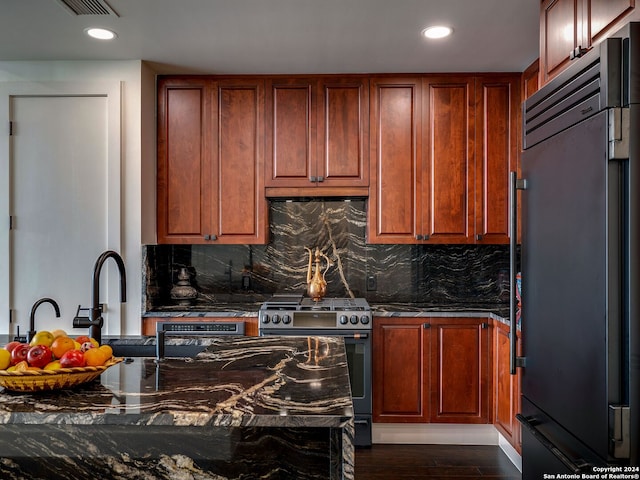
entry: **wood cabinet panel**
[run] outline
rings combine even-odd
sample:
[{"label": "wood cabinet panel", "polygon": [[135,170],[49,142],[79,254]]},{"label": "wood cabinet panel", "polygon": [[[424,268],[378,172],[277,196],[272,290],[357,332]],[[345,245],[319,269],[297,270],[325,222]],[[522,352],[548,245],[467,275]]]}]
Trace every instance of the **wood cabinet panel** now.
[{"label": "wood cabinet panel", "polygon": [[205,192],[210,188],[210,175],[211,161],[207,136],[209,128],[207,116],[209,105],[209,89],[206,81],[191,82],[174,80],[160,83],[158,90],[158,131],[157,214],[158,242],[188,243],[201,241],[202,237],[211,224],[211,218]]},{"label": "wood cabinet panel", "polygon": [[490,419],[490,357],[489,328],[487,322],[458,318],[454,319],[431,319],[431,422],[462,423],[488,423]]},{"label": "wood cabinet panel", "polygon": [[540,59],[541,83],[545,83],[559,73],[568,66],[572,59],[578,57],[624,24],[627,18],[635,10],[635,0],[543,0],[541,4],[540,29]]},{"label": "wood cabinet panel", "polygon": [[518,164],[520,129],[520,78],[515,75],[480,77],[476,79],[476,139],[477,143],[475,151],[475,234],[477,243],[501,243],[505,244],[509,242],[509,171],[517,171]]},{"label": "wood cabinet panel", "polygon": [[474,173],[473,168],[474,150],[474,84],[473,77],[450,78],[426,77],[423,82],[423,139],[425,167],[422,171],[425,176],[421,183],[422,200],[421,233],[428,236],[428,240],[433,243],[468,243],[473,233],[473,222],[474,214],[473,205]]},{"label": "wood cabinet panel", "polygon": [[[494,346],[493,359],[494,365],[493,369],[494,401],[494,425],[517,451],[521,451],[521,427],[515,416],[520,410],[520,388],[521,374],[518,368],[515,375],[510,375],[510,348],[509,325],[495,321],[493,340]],[[518,355],[521,355],[519,338],[517,342]]]},{"label": "wood cabinet panel", "polygon": [[582,0],[546,0],[542,2],[540,36],[541,34],[541,55],[544,78],[545,82],[561,71],[570,61],[570,52],[582,44],[584,36],[583,31],[583,25]]},{"label": "wood cabinet panel", "polygon": [[[278,196],[278,188],[286,189],[297,188],[305,189],[314,188],[331,189],[339,187],[368,187],[369,170],[368,139],[368,82],[366,77],[350,77],[320,76],[311,78],[276,78],[267,80],[266,111],[266,126],[267,154],[265,183],[271,195]],[[310,193],[302,191],[302,195]],[[348,189],[342,192],[348,194]]]},{"label": "wood cabinet panel", "polygon": [[213,161],[214,171],[210,173],[218,182],[212,182],[212,193],[216,207],[213,212],[216,223],[214,230],[221,243],[266,243],[267,233],[267,205],[264,195],[264,160],[263,149],[264,127],[263,119],[264,85],[261,80],[229,80],[218,82],[213,111],[217,112],[213,126],[213,144],[217,147],[213,153]]},{"label": "wood cabinet panel", "polygon": [[359,78],[324,78],[320,81],[318,105],[318,162],[316,175],[324,178],[318,185],[324,187],[353,186],[369,186],[369,158],[368,141],[369,109],[368,80]]},{"label": "wood cabinet panel", "polygon": [[590,44],[594,44],[606,35],[609,28],[632,11],[635,7],[635,0],[589,0],[589,18],[590,16],[589,28]]},{"label": "wood cabinet panel", "polygon": [[421,80],[417,78],[378,78],[371,81],[371,171],[370,205],[368,227],[368,243],[415,243],[416,223],[421,214],[420,203],[416,201],[416,194],[421,188],[418,179],[417,170],[421,165]]},{"label": "wood cabinet panel", "polygon": [[313,174],[314,167],[316,160],[315,140],[316,118],[313,113],[315,108],[315,82],[310,79],[278,79],[267,81],[266,91],[267,163],[265,184],[269,187],[286,186],[309,186],[310,178]]},{"label": "wood cabinet panel", "polygon": [[158,173],[157,187],[158,243],[189,243],[264,244],[268,238],[267,204],[264,192],[264,81],[260,79],[214,79],[198,78],[163,78],[158,83]]},{"label": "wood cabinet panel", "polygon": [[428,422],[428,400],[425,396],[425,387],[428,383],[428,351],[429,345],[423,325],[423,319],[415,318],[403,318],[399,320],[377,319],[374,323],[373,342],[373,422]]}]

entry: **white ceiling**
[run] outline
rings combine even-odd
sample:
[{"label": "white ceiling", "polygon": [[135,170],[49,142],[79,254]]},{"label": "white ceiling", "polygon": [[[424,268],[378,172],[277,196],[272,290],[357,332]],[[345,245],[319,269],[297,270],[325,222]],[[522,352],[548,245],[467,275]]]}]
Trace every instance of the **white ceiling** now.
[{"label": "white ceiling", "polygon": [[[253,73],[381,73],[523,71],[538,55],[539,0],[105,0],[118,15],[73,15],[56,0],[0,0],[0,61],[30,60],[146,60],[162,73],[248,74]],[[427,41],[419,34],[424,27],[436,23],[443,23],[454,27],[454,35],[447,40]],[[87,38],[83,31],[88,26],[103,26],[115,30],[119,38],[109,43]],[[85,3],[97,0],[76,0]]]}]

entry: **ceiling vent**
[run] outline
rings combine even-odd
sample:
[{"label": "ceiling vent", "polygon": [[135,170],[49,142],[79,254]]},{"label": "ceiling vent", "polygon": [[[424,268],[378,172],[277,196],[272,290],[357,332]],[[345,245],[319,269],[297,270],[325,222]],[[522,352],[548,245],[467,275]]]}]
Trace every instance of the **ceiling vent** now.
[{"label": "ceiling vent", "polygon": [[56,0],[72,14],[77,16],[82,15],[98,15],[102,16],[105,15],[118,17],[118,14],[103,0]]}]

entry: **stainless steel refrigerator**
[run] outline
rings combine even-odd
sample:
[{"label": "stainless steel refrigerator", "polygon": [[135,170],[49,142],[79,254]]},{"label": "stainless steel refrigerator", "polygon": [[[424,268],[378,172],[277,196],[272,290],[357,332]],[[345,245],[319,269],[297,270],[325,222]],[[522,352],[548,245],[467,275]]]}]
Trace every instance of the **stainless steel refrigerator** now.
[{"label": "stainless steel refrigerator", "polygon": [[640,425],[640,311],[640,221],[640,23],[631,23],[610,39],[603,41],[529,98],[523,105],[524,149],[520,179],[514,180],[513,192],[520,191],[522,236],[520,257],[522,273],[522,356],[512,360],[522,371],[522,409],[518,418],[522,425],[523,480],[542,479],[545,474],[597,472],[595,466],[640,466],[639,449]]}]

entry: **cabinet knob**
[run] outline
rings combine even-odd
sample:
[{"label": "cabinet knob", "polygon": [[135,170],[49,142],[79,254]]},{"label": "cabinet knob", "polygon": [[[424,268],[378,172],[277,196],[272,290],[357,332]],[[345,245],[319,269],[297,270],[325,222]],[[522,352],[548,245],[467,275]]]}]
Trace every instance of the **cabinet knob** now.
[{"label": "cabinet knob", "polygon": [[478,241],[482,241],[483,240],[483,236],[481,234],[477,234],[476,236],[476,240]]},{"label": "cabinet knob", "polygon": [[310,176],[309,178],[310,182],[315,183],[317,182],[317,177],[315,176]]},{"label": "cabinet knob", "polygon": [[324,177],[322,176],[318,176],[317,178],[317,182],[322,183],[320,182],[324,182]]},{"label": "cabinet knob", "polygon": [[214,234],[210,234],[212,235],[206,234],[208,235],[204,235],[204,239],[207,240],[217,240],[217,236]]},{"label": "cabinet knob", "polygon": [[416,235],[415,236],[416,240],[422,240],[423,238],[423,236],[419,234],[418,234]]}]

